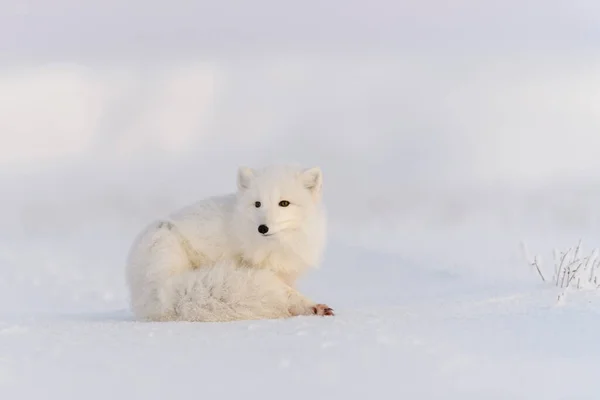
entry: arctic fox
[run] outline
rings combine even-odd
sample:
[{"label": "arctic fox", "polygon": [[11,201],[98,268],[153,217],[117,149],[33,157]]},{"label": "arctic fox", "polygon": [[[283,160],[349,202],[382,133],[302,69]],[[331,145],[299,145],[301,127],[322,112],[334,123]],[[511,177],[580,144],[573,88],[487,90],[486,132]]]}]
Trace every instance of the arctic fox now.
[{"label": "arctic fox", "polygon": [[238,168],[236,193],[204,199],[146,227],[135,240],[128,255],[126,271],[132,309],[138,319],[154,321],[225,321],[282,318],[303,315],[333,315],[333,310],[326,305],[313,302],[294,288],[295,281],[302,274],[319,263],[326,242],[326,221],[321,200],[322,188],[322,173],[319,167],[307,169],[289,166],[273,166],[260,169]]}]

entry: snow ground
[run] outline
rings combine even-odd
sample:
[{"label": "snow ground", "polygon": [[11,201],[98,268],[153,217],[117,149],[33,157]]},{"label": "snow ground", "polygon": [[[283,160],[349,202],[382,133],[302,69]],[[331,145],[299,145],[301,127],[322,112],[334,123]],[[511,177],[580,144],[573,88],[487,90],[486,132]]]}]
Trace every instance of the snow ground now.
[{"label": "snow ground", "polygon": [[[595,2],[528,1],[465,2],[450,11],[434,0],[395,7],[373,1],[367,13],[358,2],[346,1],[319,13],[308,7],[289,12],[281,2],[258,0],[251,8],[215,6],[216,17],[204,9],[204,1],[178,4],[107,1],[75,5],[68,0],[0,5],[0,243],[0,399],[158,399],[182,396],[279,399],[364,398],[598,400],[597,375],[600,299],[596,291],[573,292],[557,304],[558,289],[543,283],[520,255],[520,241],[550,261],[553,248],[564,249],[582,240],[586,249],[599,245],[600,221],[600,121],[600,61],[597,56],[600,9]],[[324,167],[325,196],[330,216],[330,241],[323,265],[299,283],[306,294],[335,308],[336,317],[221,324],[133,322],[127,306],[123,264],[130,241],[147,221],[204,196],[233,190],[236,167],[286,161]],[[272,18],[264,9],[284,11],[285,19]]]},{"label": "snow ground", "polygon": [[[228,324],[142,323],[132,321],[121,271],[127,246],[138,225],[95,215],[95,208],[88,209],[83,227],[73,225],[65,210],[63,226],[51,219],[29,227],[40,234],[14,231],[2,240],[0,294],[0,397],[14,399],[54,398],[58,399],[157,398],[195,394],[223,398],[242,396],[266,398],[377,398],[468,399],[593,399],[597,396],[594,380],[600,349],[597,342],[600,300],[595,292],[571,293],[563,305],[557,304],[557,289],[541,283],[535,273],[519,257],[519,239],[526,239],[534,251],[549,252],[552,245],[572,245],[579,232],[588,232],[583,238],[592,244],[594,229],[562,229],[559,234],[541,236],[543,229],[517,228],[520,217],[516,205],[514,221],[498,211],[506,197],[470,211],[459,222],[449,223],[438,217],[420,226],[397,211],[357,221],[333,218],[330,243],[323,266],[300,283],[307,294],[336,308],[335,318],[299,318],[282,321],[237,322]],[[418,221],[427,221],[449,202],[447,194],[441,202],[403,210]],[[525,209],[529,224],[535,221],[532,211]],[[472,192],[458,199],[477,197]]]}]

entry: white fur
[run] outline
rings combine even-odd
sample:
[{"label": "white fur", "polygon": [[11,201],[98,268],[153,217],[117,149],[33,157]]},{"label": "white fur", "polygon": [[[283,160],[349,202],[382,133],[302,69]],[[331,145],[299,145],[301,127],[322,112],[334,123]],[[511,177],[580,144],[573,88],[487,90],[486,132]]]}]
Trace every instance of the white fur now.
[{"label": "white fur", "polygon": [[[325,245],[325,217],[321,202],[322,174],[319,168],[304,169],[288,166],[274,166],[259,170],[240,168],[238,172],[237,193],[204,199],[171,215],[166,219],[152,223],[138,235],[131,248],[127,264],[127,276],[132,308],[137,318],[147,320],[227,321],[247,319],[277,318],[314,314],[315,303],[302,295],[293,287],[296,279],[310,268],[318,265]],[[269,226],[268,237],[258,232],[258,226],[263,224]],[[278,205],[283,199],[291,202],[287,208]],[[258,200],[261,204],[259,208],[254,205]]]}]

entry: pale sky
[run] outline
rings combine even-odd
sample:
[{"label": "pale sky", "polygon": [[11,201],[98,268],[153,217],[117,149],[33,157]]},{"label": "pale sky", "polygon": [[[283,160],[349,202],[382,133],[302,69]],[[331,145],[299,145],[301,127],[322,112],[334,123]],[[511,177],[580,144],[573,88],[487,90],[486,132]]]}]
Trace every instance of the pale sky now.
[{"label": "pale sky", "polygon": [[125,1],[35,0],[23,1],[3,0],[0,5],[0,52],[4,61],[28,59],[53,61],[76,58],[125,59],[171,57],[187,57],[191,54],[218,55],[242,52],[345,52],[381,51],[386,52],[455,50],[492,52],[526,50],[531,51],[571,51],[577,49],[591,50],[600,46],[600,2],[591,0],[556,1],[531,0],[483,1],[479,0],[371,1],[343,0],[288,2],[271,0],[239,1]]},{"label": "pale sky", "polygon": [[[401,171],[403,179],[424,180],[437,177],[441,180],[539,178],[600,173],[600,2],[589,0],[474,1],[370,1],[344,0],[289,2],[270,0],[240,1],[159,1],[1,0],[0,9],[0,164],[40,168],[75,159],[87,163],[91,155],[131,161],[137,156],[180,163],[188,156],[200,165],[206,156],[224,164],[281,161],[347,163],[371,180],[381,169]],[[232,160],[222,159],[220,153],[239,152]]]}]

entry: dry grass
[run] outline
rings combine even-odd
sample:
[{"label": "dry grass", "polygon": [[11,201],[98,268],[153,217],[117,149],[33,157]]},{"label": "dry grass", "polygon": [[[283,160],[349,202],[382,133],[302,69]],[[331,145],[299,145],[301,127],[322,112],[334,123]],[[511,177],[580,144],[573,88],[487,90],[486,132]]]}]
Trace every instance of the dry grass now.
[{"label": "dry grass", "polygon": [[536,270],[541,279],[545,282],[551,282],[560,289],[596,289],[600,287],[600,264],[599,249],[594,249],[588,254],[584,256],[581,239],[578,244],[563,251],[554,250],[553,255],[553,259],[554,266],[551,280],[547,279],[541,259],[539,255],[531,257],[530,256],[526,246],[523,242],[522,247],[523,254],[528,264]]}]

